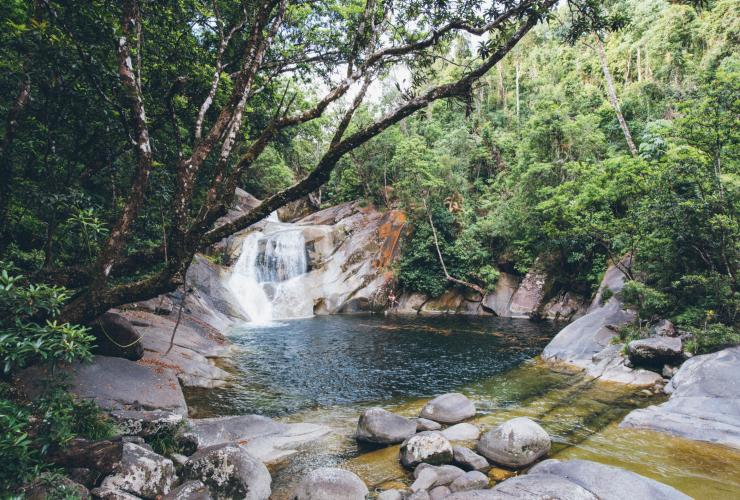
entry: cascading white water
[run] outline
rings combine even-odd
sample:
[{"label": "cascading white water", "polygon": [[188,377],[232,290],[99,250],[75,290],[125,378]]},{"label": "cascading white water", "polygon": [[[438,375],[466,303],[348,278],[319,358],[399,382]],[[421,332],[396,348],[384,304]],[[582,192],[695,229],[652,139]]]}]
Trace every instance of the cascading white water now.
[{"label": "cascading white water", "polygon": [[268,323],[276,319],[311,316],[312,312],[312,303],[306,303],[306,297],[298,278],[307,272],[308,267],[305,243],[303,232],[286,224],[281,224],[277,231],[266,234],[262,232],[255,232],[247,236],[242,245],[242,252],[233,268],[228,283],[239,304],[252,323]]}]

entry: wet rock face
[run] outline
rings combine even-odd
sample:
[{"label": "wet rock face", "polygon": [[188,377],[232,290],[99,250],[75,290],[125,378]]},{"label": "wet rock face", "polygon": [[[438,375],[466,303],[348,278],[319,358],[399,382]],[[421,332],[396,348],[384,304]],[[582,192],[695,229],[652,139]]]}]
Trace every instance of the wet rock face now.
[{"label": "wet rock face", "polygon": [[379,444],[391,444],[400,443],[417,432],[417,423],[411,420],[389,412],[380,408],[372,408],[367,410],[360,416],[357,427],[356,438],[360,441]]},{"label": "wet rock face", "polygon": [[551,444],[550,436],[536,423],[527,417],[520,417],[508,421],[485,433],[478,442],[477,451],[492,462],[509,467],[517,468],[526,467],[549,452]]},{"label": "wet rock face", "polygon": [[683,358],[682,342],[680,338],[663,336],[644,339],[636,340],[629,343],[627,348],[630,361],[636,366],[642,366],[656,369],[660,369],[666,364],[673,364],[680,363]]},{"label": "wet rock face", "polygon": [[351,472],[342,469],[325,467],[317,469],[310,472],[302,479],[293,492],[290,499],[297,500],[364,500],[369,492],[367,487],[358,476]]},{"label": "wet rock face", "polygon": [[192,455],[186,463],[183,470],[186,478],[200,481],[207,485],[213,497],[217,499],[228,499],[237,498],[251,500],[267,500],[271,492],[271,477],[265,465],[236,444],[227,443],[204,448]]},{"label": "wet rock face", "polygon": [[122,459],[114,474],[105,478],[101,484],[101,490],[118,490],[144,498],[153,498],[168,493],[177,480],[174,465],[171,460],[156,454],[144,447],[131,443],[124,443]]},{"label": "wet rock face", "polygon": [[453,454],[452,446],[449,442],[441,433],[434,431],[426,431],[417,434],[409,438],[402,443],[400,450],[400,461],[406,467],[414,467],[422,462],[434,465],[448,464],[452,462]]},{"label": "wet rock face", "polygon": [[437,397],[427,403],[423,408],[420,414],[420,417],[441,423],[450,424],[454,424],[475,416],[476,410],[474,404],[466,397],[459,393],[449,393]]},{"label": "wet rock face", "polygon": [[142,358],[144,354],[144,349],[141,341],[141,336],[134,325],[123,316],[113,312],[106,312],[91,324],[92,332],[95,336],[97,346],[94,351],[100,355],[124,358],[129,360],[136,361]]},{"label": "wet rock face", "polygon": [[735,346],[715,353],[693,357],[684,363],[666,386],[664,391],[672,395],[664,404],[631,411],[619,426],[633,428],[644,428],[671,434],[694,440],[716,443],[735,448],[740,449],[740,364],[740,346]]}]

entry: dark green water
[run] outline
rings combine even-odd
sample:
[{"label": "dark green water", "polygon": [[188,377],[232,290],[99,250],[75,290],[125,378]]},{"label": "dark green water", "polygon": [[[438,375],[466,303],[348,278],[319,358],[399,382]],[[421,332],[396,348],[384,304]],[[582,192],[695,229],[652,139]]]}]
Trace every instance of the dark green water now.
[{"label": "dark green water", "polygon": [[234,385],[226,390],[209,391],[207,408],[214,414],[258,413],[273,416],[280,416],[311,408],[432,396],[472,384],[514,367],[538,354],[557,331],[555,323],[493,318],[440,316],[436,317],[320,316],[314,318],[280,322],[273,326],[244,326],[230,331],[230,339],[241,348],[233,359],[238,371]]}]

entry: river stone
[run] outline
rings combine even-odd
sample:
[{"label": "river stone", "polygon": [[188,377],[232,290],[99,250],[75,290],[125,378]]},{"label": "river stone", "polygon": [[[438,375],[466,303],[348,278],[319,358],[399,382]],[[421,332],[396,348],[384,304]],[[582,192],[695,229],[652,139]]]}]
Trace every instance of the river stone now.
[{"label": "river stone", "polygon": [[425,490],[419,490],[421,491],[414,492],[410,495],[408,496],[406,500],[430,500],[430,496],[428,492]]},{"label": "river stone", "polygon": [[377,500],[404,500],[403,494],[400,490],[396,489],[390,489],[381,492],[377,497]]},{"label": "river stone", "polygon": [[208,488],[202,481],[192,480],[184,483],[163,496],[161,500],[212,500],[212,497]]},{"label": "river stone", "polygon": [[449,487],[452,492],[470,491],[484,488],[488,486],[488,477],[480,471],[469,471],[459,477],[452,482]]},{"label": "river stone", "polygon": [[466,470],[478,470],[483,469],[489,466],[488,461],[483,457],[467,447],[459,446],[453,446],[453,462]]},{"label": "river stone", "polygon": [[267,500],[271,492],[271,476],[265,465],[236,444],[227,443],[204,448],[198,451],[189,458],[184,467],[185,478],[199,480],[208,486],[213,497],[217,499],[227,499],[238,498],[248,500]]},{"label": "river stone", "polygon": [[105,478],[101,484],[102,489],[123,491],[143,498],[152,499],[164,494],[168,493],[177,480],[174,465],[172,461],[153,452],[142,446],[131,443],[124,443],[121,463],[114,474]]},{"label": "river stone", "polygon": [[448,393],[434,398],[425,405],[420,413],[420,417],[446,424],[454,424],[475,416],[476,410],[474,404],[465,396],[459,393]]},{"label": "river stone", "polygon": [[[557,475],[541,473],[542,474],[530,474],[510,478],[498,484],[489,490],[484,490],[476,495],[456,494],[450,496],[445,500],[507,500],[511,499],[524,500],[541,500],[546,499],[569,500],[607,500],[598,497],[586,489],[568,479]],[[628,497],[621,497],[620,500],[624,500]],[[646,500],[651,497],[642,497]],[[478,492],[467,492],[471,494]]]},{"label": "river stone", "polygon": [[740,345],[710,354],[697,356],[686,361],[663,389],[672,396],[664,404],[631,411],[621,423],[619,427],[644,428],[667,433],[689,439],[720,444],[730,447],[740,449],[740,364]]},{"label": "river stone", "polygon": [[451,465],[434,466],[426,463],[423,463],[416,467],[414,474],[415,480],[410,488],[412,492],[429,489],[436,486],[442,486],[450,484],[457,478],[466,472],[458,467]]},{"label": "river stone", "polygon": [[381,408],[371,408],[364,411],[360,417],[357,426],[356,438],[361,441],[379,444],[391,444],[400,443],[417,432],[417,423],[398,415],[396,415]]},{"label": "river stone", "polygon": [[537,423],[526,417],[518,417],[510,420],[490,430],[483,435],[477,445],[477,451],[491,461],[504,466],[517,468],[526,467],[549,452],[551,444],[550,436]]},{"label": "river stone", "polygon": [[116,426],[122,434],[147,437],[166,434],[173,435],[183,421],[182,415],[175,413],[162,410],[141,411],[131,410],[119,410],[109,413]]},{"label": "river stone", "polygon": [[93,350],[98,354],[106,356],[118,357],[136,361],[142,358],[144,354],[144,348],[141,342],[141,336],[137,330],[130,321],[121,315],[113,312],[106,312],[97,319],[90,325],[92,333],[96,336],[96,348]]},{"label": "river stone", "polygon": [[524,478],[531,476],[544,475],[558,476],[568,480],[584,488],[601,500],[645,499],[658,500],[688,500],[689,497],[669,486],[629,471],[619,468],[585,460],[571,460],[563,461],[550,459],[534,466]]},{"label": "river stone", "polygon": [[678,362],[683,358],[682,343],[681,339],[676,337],[666,337],[665,336],[636,340],[629,343],[627,348],[630,361],[637,366],[642,366],[654,368],[661,368],[666,364],[674,364]]},{"label": "river stone", "polygon": [[92,490],[91,492],[96,499],[107,500],[141,500],[141,498],[123,491],[111,488],[101,486]]},{"label": "river stone", "polygon": [[80,468],[92,471],[91,476],[108,475],[113,473],[121,462],[123,453],[123,442],[119,439],[92,441],[82,438],[75,438],[49,457],[52,462],[67,469]]},{"label": "river stone", "polygon": [[441,500],[447,497],[451,492],[450,488],[446,486],[437,486],[428,491],[430,500]]},{"label": "river stone", "polygon": [[424,418],[418,417],[413,419],[412,419],[416,424],[416,432],[430,431],[434,431],[439,430],[443,427],[440,423]]},{"label": "river stone", "polygon": [[452,447],[448,440],[440,433],[436,431],[425,431],[412,436],[403,442],[400,448],[400,459],[402,464],[406,467],[414,467],[422,462],[434,465],[449,464],[452,460],[453,453]]},{"label": "river stone", "polygon": [[367,487],[357,475],[349,471],[337,468],[323,467],[312,471],[303,477],[291,496],[291,500],[364,500],[369,492]]},{"label": "river stone", "polygon": [[477,440],[480,436],[480,429],[475,425],[467,423],[460,423],[447,428],[440,432],[450,441],[456,441]]}]

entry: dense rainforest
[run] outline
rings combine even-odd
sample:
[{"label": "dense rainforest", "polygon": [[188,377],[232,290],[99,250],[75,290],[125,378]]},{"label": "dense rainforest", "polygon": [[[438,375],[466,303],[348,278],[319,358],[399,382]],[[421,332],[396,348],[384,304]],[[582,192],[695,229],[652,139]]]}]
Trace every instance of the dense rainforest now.
[{"label": "dense rainforest", "polygon": [[[356,199],[383,210],[401,208],[409,219],[401,257],[394,270],[398,290],[436,296],[453,287],[467,287],[482,295],[494,288],[501,271],[521,275],[537,265],[555,274],[555,287],[591,298],[608,264],[617,265],[628,281],[621,298],[638,311],[638,320],[620,334],[635,337],[652,319],[669,318],[692,335],[691,351],[697,355],[740,342],[740,162],[738,146],[740,107],[739,1],[669,2],[663,0],[451,2],[319,1],[94,1],[10,0],[0,5],[0,115],[3,119],[0,158],[0,493],[47,470],[46,456],[78,436],[97,438],[112,435],[112,427],[93,404],[72,399],[60,380],[35,402],[24,401],[8,380],[24,366],[90,360],[95,338],[86,325],[110,308],[179,289],[195,253],[298,200],[316,209]],[[233,202],[237,186],[264,200],[253,212],[214,228]]]}]

